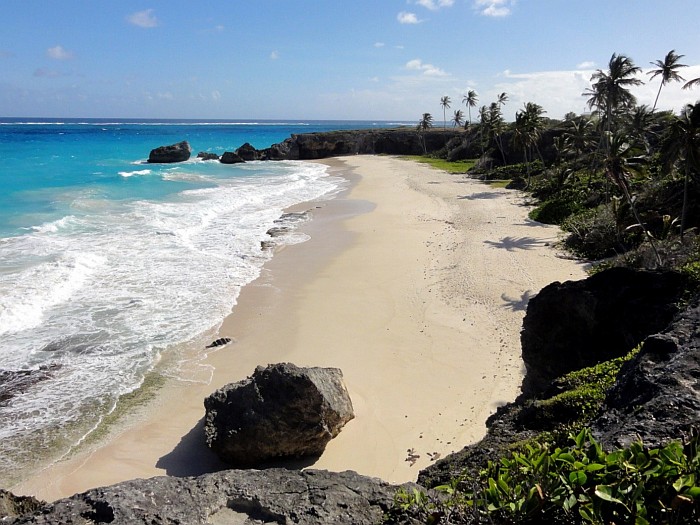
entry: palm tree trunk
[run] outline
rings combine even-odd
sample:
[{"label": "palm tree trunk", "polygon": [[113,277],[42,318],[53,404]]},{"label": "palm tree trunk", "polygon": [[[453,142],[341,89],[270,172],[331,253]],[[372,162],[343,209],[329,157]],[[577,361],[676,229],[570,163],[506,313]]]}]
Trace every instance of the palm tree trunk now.
[{"label": "palm tree trunk", "polygon": [[663,86],[663,82],[661,82],[659,89],[656,96],[654,104],[652,109],[652,113],[653,113],[656,107],[660,94],[661,90]]}]

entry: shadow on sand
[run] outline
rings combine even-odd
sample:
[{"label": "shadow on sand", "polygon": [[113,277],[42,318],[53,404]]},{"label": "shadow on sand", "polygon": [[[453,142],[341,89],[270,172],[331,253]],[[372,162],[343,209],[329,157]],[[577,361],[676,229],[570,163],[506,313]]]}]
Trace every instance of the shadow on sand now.
[{"label": "shadow on sand", "polygon": [[528,250],[545,244],[544,242],[538,239],[529,237],[523,237],[517,238],[509,236],[497,241],[492,241],[486,240],[485,243],[496,248],[505,249],[508,251],[514,251],[518,249],[523,250]]},{"label": "shadow on sand", "polygon": [[[204,417],[180,440],[178,445],[169,453],[159,458],[156,467],[164,469],[167,475],[179,477],[196,476],[228,469],[245,468],[244,466],[225,463],[206,445],[204,431]],[[311,456],[307,457],[270,461],[255,465],[255,469],[284,468],[292,470],[298,470],[314,465],[318,460],[320,456]]]}]

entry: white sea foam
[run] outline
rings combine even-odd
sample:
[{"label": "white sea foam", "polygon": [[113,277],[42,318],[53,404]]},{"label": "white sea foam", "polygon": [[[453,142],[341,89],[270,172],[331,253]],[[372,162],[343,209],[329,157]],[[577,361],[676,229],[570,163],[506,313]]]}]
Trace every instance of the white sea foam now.
[{"label": "white sea foam", "polygon": [[150,175],[153,171],[149,169],[143,169],[145,170],[127,171],[122,171],[118,172],[119,175],[123,177],[139,176]]},{"label": "white sea foam", "polygon": [[[255,279],[272,252],[262,251],[259,245],[286,207],[338,192],[343,182],[327,175],[325,166],[300,162],[250,163],[234,167],[204,163],[175,170],[162,166],[151,168],[158,180],[189,180],[201,187],[179,193],[166,201],[101,201],[90,191],[77,191],[68,203],[81,213],[39,226],[27,234],[0,243],[0,332],[4,340],[0,355],[0,369],[24,369],[57,363],[61,365],[52,379],[34,385],[29,393],[14,398],[0,412],[0,442],[12,443],[13,452],[0,445],[0,470],[36,446],[35,442],[16,440],[18,435],[43,436],[48,429],[73,429],[67,439],[76,441],[112,406],[119,395],[137,388],[160,354],[182,342],[202,339],[204,333],[220,324],[234,306],[241,287]],[[294,244],[307,239],[303,234],[292,232],[280,241]],[[183,380],[191,380],[191,372],[182,366]]]}]

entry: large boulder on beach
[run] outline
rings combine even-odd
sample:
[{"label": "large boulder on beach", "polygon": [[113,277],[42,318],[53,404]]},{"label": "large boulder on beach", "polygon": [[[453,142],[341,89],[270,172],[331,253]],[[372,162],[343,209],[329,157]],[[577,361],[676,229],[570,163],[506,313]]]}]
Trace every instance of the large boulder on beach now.
[{"label": "large boulder on beach", "polygon": [[344,425],[354,417],[352,404],[342,379],[342,372],[335,368],[301,368],[289,363],[281,363],[257,368],[251,377],[228,385],[218,390],[205,399],[205,435],[208,446],[218,454],[222,460],[237,466],[254,466],[269,460],[321,455],[330,440],[338,434]]},{"label": "large boulder on beach", "polygon": [[161,146],[152,150],[151,151],[148,160],[149,163],[173,163],[187,161],[190,157],[192,150],[190,145],[187,141],[183,141],[176,144]]},{"label": "large boulder on beach", "polygon": [[625,268],[611,268],[580,281],[555,282],[545,287],[529,301],[521,335],[522,356],[526,367],[526,374],[522,388],[524,393],[536,393],[546,388],[553,379],[566,373],[625,355],[648,336],[666,328],[678,311],[678,304],[686,288],[685,278],[678,272],[666,270],[650,271]]}]

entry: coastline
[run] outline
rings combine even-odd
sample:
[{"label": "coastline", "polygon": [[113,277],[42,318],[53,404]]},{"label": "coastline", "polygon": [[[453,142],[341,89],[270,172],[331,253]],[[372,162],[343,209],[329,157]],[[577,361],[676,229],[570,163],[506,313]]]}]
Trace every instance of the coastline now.
[{"label": "coastline", "polygon": [[442,456],[482,437],[486,419],[499,405],[516,397],[522,377],[519,335],[526,299],[551,281],[583,278],[582,264],[555,257],[551,246],[559,229],[528,221],[519,194],[397,158],[363,156],[326,159],[332,173],[354,181],[350,189],[331,201],[299,206],[300,210],[312,208],[314,219],[299,228],[312,237],[305,243],[284,247],[266,264],[259,279],[243,288],[236,307],[215,336],[232,337],[234,342],[210,354],[200,365],[204,375],[213,370],[210,382],[170,382],[147,408],[145,417],[124,429],[101,446],[52,466],[11,489],[15,492],[52,500],[94,487],[133,478],[165,474],[190,476],[225,467],[205,448],[200,431],[204,397],[217,388],[250,375],[256,366],[286,360],[301,366],[332,366],[342,369],[356,414],[312,467],[333,470],[353,470],[393,482],[414,481],[419,469]]}]

